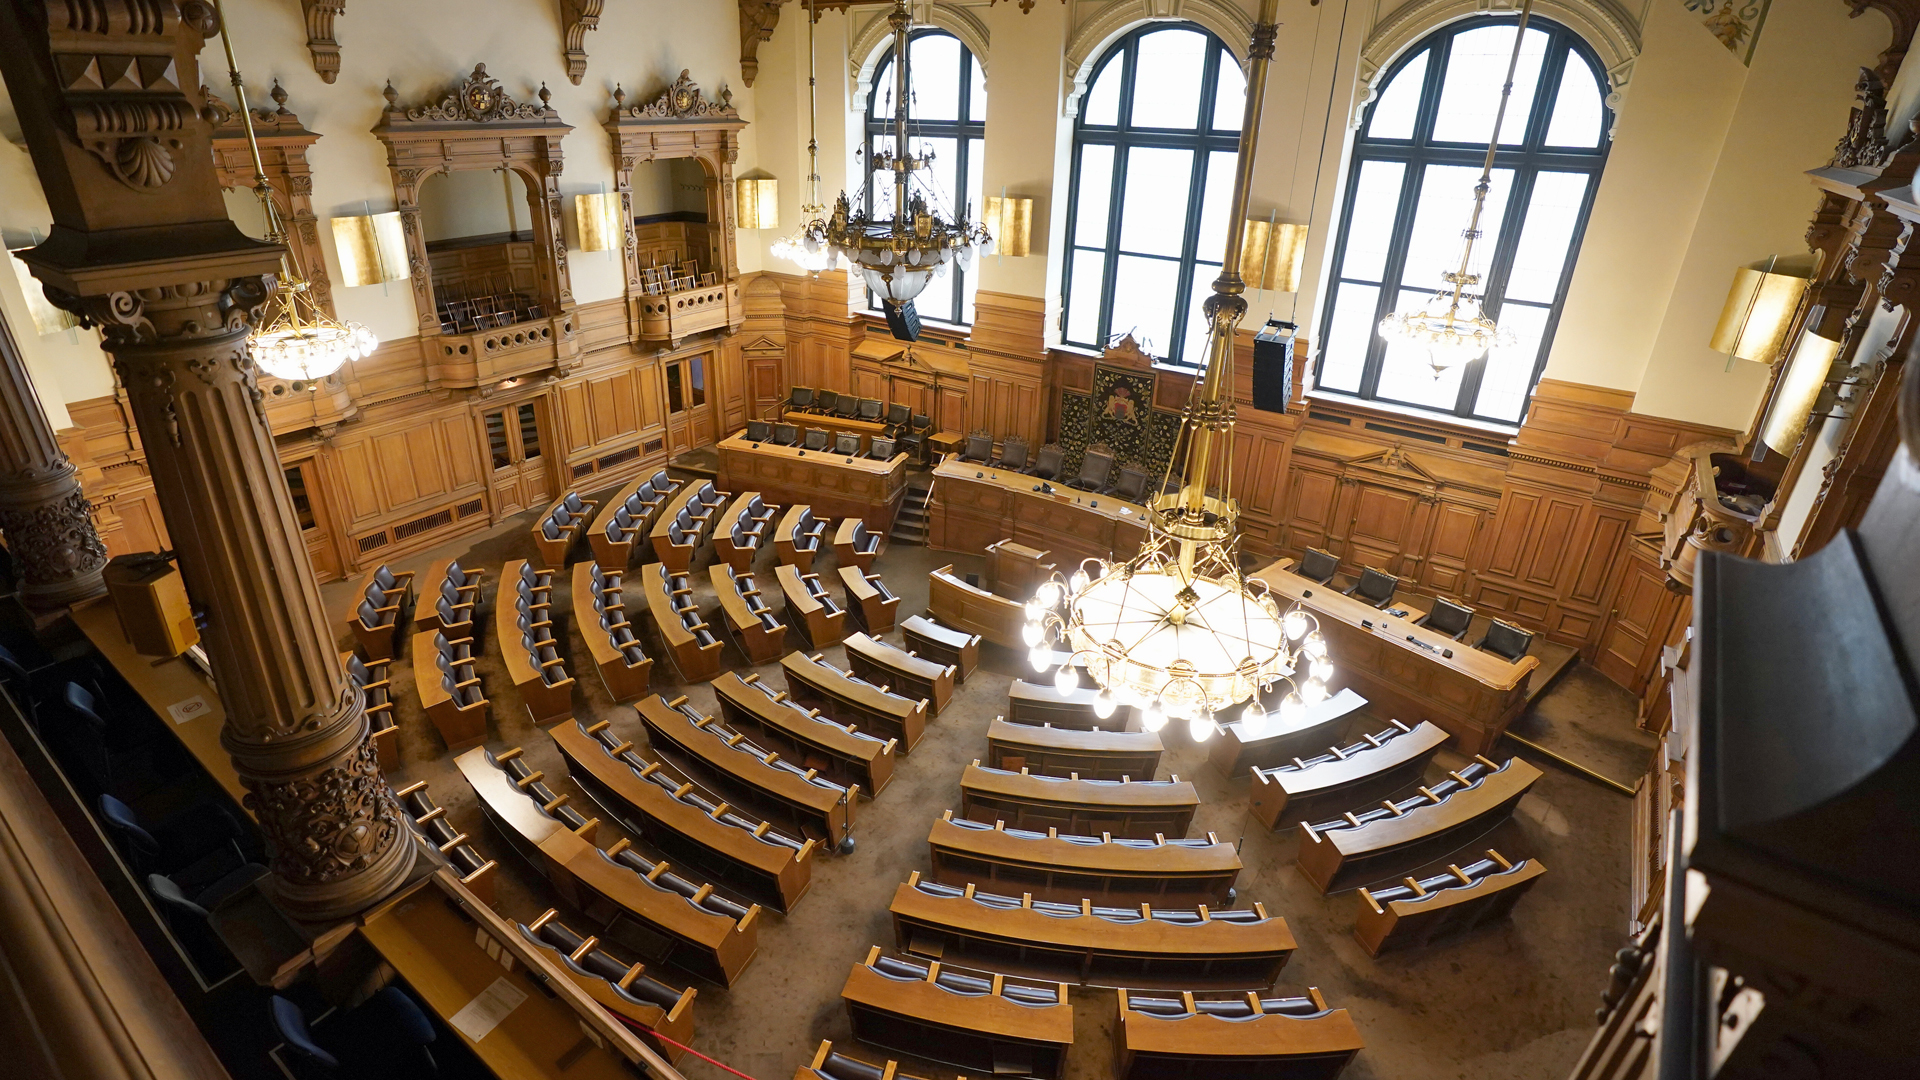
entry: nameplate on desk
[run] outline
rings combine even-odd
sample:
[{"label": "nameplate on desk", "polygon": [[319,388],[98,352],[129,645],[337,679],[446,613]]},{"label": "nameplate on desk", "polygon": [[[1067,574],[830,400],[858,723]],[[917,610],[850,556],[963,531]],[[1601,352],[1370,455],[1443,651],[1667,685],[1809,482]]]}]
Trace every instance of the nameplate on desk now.
[{"label": "nameplate on desk", "polygon": [[448,1019],[450,1024],[471,1041],[477,1043],[484,1039],[515,1008],[526,999],[527,994],[506,978],[500,977]]},{"label": "nameplate on desk", "polygon": [[176,724],[185,724],[211,713],[211,706],[204,697],[197,695],[168,706],[167,710]]}]

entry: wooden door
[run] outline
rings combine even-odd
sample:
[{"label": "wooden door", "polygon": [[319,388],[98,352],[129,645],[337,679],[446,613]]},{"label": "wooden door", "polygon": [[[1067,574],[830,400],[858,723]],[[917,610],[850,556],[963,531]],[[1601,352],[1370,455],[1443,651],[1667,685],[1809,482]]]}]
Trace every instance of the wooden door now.
[{"label": "wooden door", "polygon": [[1666,575],[1653,560],[1641,557],[1627,558],[1627,571],[1618,588],[1594,661],[1597,671],[1632,691],[1641,692],[1656,668],[1658,652],[1665,643],[1677,611],[1686,599],[1667,588]]},{"label": "wooden door", "polygon": [[489,452],[493,506],[496,519],[528,509],[543,506],[554,497],[545,453],[548,443],[548,425],[542,402],[535,400],[488,410],[483,415],[484,432]]},{"label": "wooden door", "polygon": [[694,448],[711,445],[716,442],[716,426],[709,391],[712,358],[705,355],[670,360],[663,365],[666,388],[667,417],[666,424],[669,457],[676,457]]},{"label": "wooden door", "polygon": [[1362,483],[1357,485],[1349,518],[1343,562],[1355,567],[1371,567],[1395,574],[1402,574],[1401,555],[1413,549],[1412,536],[1420,496],[1412,492]]},{"label": "wooden door", "polygon": [[320,471],[314,459],[309,458],[283,468],[297,519],[317,581],[326,582],[340,578],[343,574],[319,483]]}]

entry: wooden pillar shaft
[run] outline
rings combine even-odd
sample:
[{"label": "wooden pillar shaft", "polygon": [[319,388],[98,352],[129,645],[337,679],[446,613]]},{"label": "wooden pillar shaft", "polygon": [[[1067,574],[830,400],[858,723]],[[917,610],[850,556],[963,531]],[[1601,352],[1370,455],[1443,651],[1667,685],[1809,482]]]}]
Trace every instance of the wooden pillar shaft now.
[{"label": "wooden pillar shaft", "polygon": [[102,572],[108,555],[95,529],[90,506],[80,487],[76,468],[58,446],[5,315],[0,312],[0,528],[19,573],[21,599],[30,609],[53,610],[104,592]]}]

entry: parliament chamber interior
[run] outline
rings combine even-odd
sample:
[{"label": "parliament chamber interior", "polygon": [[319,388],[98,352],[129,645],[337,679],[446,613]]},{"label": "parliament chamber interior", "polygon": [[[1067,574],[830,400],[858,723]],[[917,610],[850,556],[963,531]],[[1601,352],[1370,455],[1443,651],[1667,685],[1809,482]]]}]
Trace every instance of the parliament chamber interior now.
[{"label": "parliament chamber interior", "polygon": [[18,1077],[786,1080],[1763,1080],[1916,1076],[1920,1035],[1902,1020],[1920,983],[1920,378],[1910,379],[1920,220],[1920,0],[508,0],[0,0],[0,226],[13,272],[0,275],[0,1039]]}]

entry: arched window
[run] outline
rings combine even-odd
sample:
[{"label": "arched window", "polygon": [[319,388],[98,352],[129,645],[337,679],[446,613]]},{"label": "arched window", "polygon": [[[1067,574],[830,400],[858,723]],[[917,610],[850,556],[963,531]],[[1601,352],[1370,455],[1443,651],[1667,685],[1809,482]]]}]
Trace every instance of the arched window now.
[{"label": "arched window", "polygon": [[1127,34],[1100,58],[1081,106],[1075,130],[1073,176],[1067,225],[1071,251],[1064,273],[1064,341],[1099,350],[1114,336],[1131,332],[1144,348],[1175,363],[1196,364],[1203,358],[1206,327],[1198,309],[1220,269],[1245,95],[1245,75],[1218,38],[1194,24],[1151,23]]},{"label": "arched window", "polygon": [[1545,362],[1606,156],[1610,114],[1598,63],[1590,47],[1567,28],[1535,16],[1526,31],[1473,261],[1485,289],[1485,308],[1516,340],[1436,379],[1419,349],[1383,341],[1376,328],[1386,314],[1415,307],[1457,263],[1514,38],[1514,19],[1490,16],[1465,19],[1432,34],[1400,59],[1384,79],[1355,145],[1320,335],[1316,385],[1322,389],[1508,424],[1519,422]]},{"label": "arched window", "polygon": [[[986,92],[977,58],[955,36],[943,30],[929,28],[912,31],[909,43],[909,147],[912,154],[933,151],[933,186],[949,201],[949,221],[964,216],[977,221],[984,201],[981,193]],[[890,37],[888,51],[874,72],[866,113],[868,209],[887,214],[893,196],[891,175],[873,176],[874,151],[894,149],[895,79]],[[921,317],[963,325],[972,324],[977,279],[951,264],[945,274],[931,282],[914,302]],[[880,310],[880,303],[870,295],[870,309]]]}]

